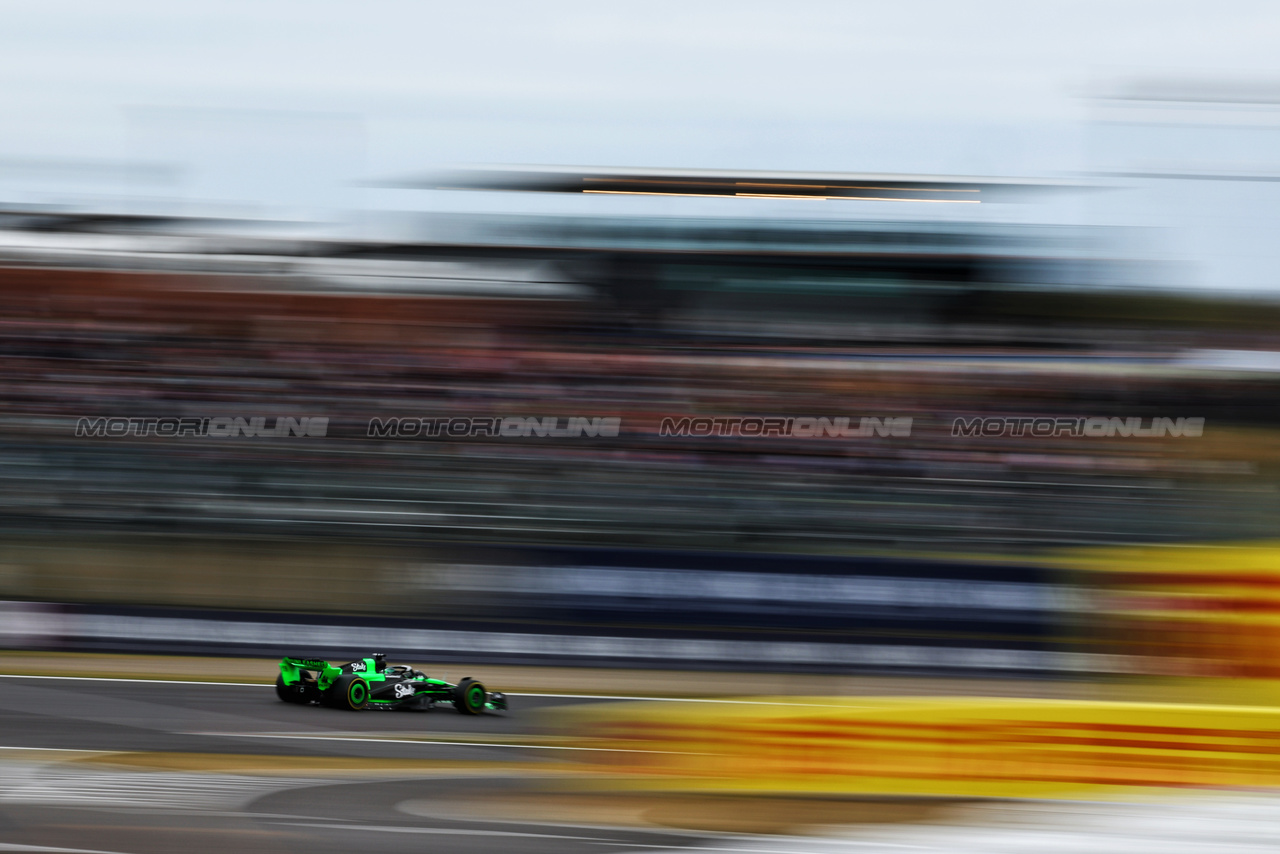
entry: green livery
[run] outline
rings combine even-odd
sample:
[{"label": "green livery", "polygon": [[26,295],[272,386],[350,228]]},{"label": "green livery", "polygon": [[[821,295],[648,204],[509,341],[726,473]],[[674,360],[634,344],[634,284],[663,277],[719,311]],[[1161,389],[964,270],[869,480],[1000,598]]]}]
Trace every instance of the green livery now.
[{"label": "green livery", "polygon": [[475,715],[507,709],[506,696],[499,692],[488,692],[480,682],[466,677],[456,684],[428,677],[420,671],[404,665],[387,666],[385,654],[374,655],[337,666],[319,658],[300,656],[286,656],[280,661],[275,693],[281,701],[297,704],[317,704],[344,709],[430,709],[437,703],[449,703],[461,714]]}]

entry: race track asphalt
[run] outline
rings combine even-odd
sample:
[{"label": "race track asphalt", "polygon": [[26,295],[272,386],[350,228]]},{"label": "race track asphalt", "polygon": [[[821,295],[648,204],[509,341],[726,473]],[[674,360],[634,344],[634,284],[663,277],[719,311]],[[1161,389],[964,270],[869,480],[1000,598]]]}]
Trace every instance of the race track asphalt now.
[{"label": "race track asphalt", "polygon": [[561,821],[554,815],[517,820],[480,818],[453,810],[470,792],[487,797],[524,791],[566,764],[564,749],[538,737],[536,722],[554,718],[557,708],[608,699],[512,695],[510,713],[467,717],[445,705],[427,712],[352,712],[280,703],[270,686],[4,676],[0,678],[0,851],[118,852],[122,854],[194,854],[198,852],[395,852],[440,850],[454,852],[602,852],[703,846],[711,837],[673,829],[587,826]]},{"label": "race track asphalt", "polygon": [[850,801],[769,797],[620,794],[583,792],[580,768],[567,744],[546,733],[574,707],[629,698],[512,694],[509,714],[465,717],[444,706],[428,712],[354,712],[281,704],[270,685],[0,675],[0,851],[45,854],[368,854],[415,852],[531,854],[676,854],[900,854],[905,851],[1016,854],[1032,851],[1272,852],[1280,849],[1276,796],[1262,793],[1188,794],[1172,804],[1113,804],[1022,801],[949,803],[935,799]]}]

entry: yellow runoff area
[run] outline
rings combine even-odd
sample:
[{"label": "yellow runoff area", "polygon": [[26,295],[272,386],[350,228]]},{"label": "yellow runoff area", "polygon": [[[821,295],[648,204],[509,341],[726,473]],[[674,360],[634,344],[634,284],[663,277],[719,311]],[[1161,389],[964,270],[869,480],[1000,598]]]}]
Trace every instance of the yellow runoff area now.
[{"label": "yellow runoff area", "polygon": [[597,786],[637,791],[1093,799],[1141,798],[1164,790],[1203,787],[1280,787],[1280,708],[987,698],[759,698],[753,705],[628,703],[560,710],[562,727],[591,745],[613,749],[575,756],[601,776]]}]

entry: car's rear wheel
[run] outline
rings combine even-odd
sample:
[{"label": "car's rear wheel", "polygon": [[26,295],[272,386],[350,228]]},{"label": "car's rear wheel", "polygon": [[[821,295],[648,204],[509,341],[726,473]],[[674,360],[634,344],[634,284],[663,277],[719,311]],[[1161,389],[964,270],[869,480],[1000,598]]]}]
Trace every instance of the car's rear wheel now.
[{"label": "car's rear wheel", "polygon": [[478,715],[484,712],[487,693],[482,683],[468,678],[461,681],[454,690],[454,706],[459,713],[469,715]]},{"label": "car's rear wheel", "polygon": [[368,683],[360,676],[353,674],[341,674],[326,692],[325,697],[326,705],[353,710],[361,710],[367,706],[370,694]]},{"label": "car's rear wheel", "polygon": [[304,682],[298,682],[293,685],[285,685],[282,674],[277,676],[275,687],[278,698],[283,702],[295,704],[307,704],[310,700]]}]

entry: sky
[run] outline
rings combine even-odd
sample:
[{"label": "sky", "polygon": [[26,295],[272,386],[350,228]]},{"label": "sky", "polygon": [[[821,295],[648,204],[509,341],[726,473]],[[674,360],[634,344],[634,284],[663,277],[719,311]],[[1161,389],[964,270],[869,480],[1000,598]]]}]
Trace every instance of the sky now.
[{"label": "sky", "polygon": [[[1280,3],[1270,0],[1203,2],[949,0],[730,2],[398,2],[148,0],[0,2],[0,196],[30,200],[132,194],[273,204],[300,209],[413,204],[389,191],[354,190],[356,181],[477,163],[571,164],[1060,177],[1110,166],[1145,170],[1162,137],[1149,129],[1111,150],[1116,135],[1097,131],[1101,100],[1137,80],[1208,80],[1280,86]],[[1273,135],[1249,132],[1247,142],[1215,154],[1194,145],[1175,167],[1198,170],[1201,155],[1280,174]],[[157,165],[153,173],[93,172],[102,162]]]}]

